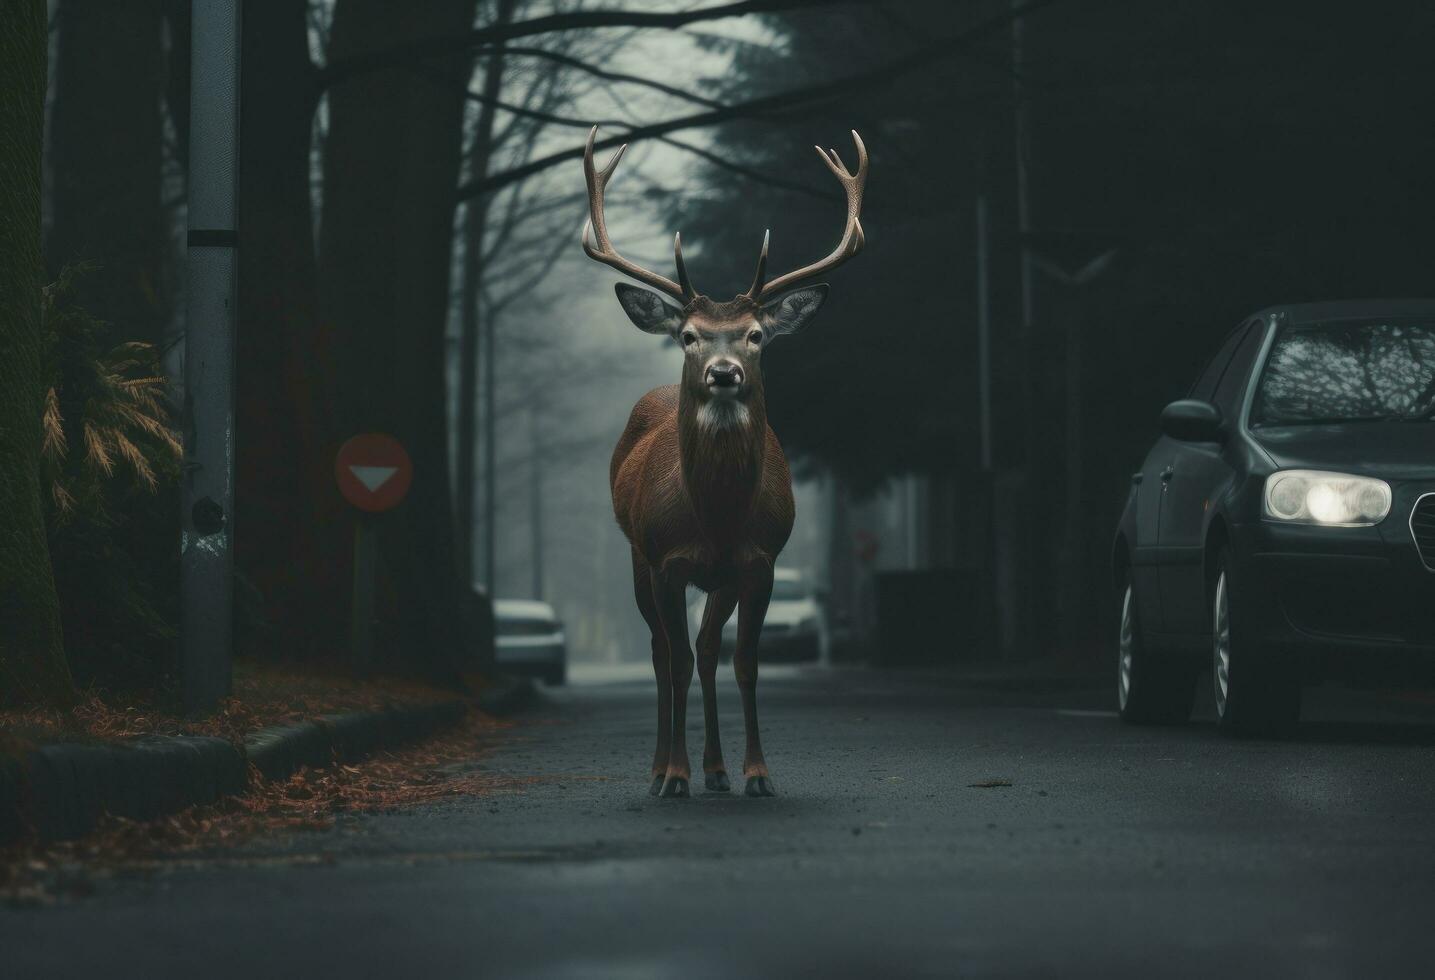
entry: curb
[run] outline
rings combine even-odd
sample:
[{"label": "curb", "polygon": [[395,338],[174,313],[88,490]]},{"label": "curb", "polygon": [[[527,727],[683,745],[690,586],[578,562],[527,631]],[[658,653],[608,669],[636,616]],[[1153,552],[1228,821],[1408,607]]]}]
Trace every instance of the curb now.
[{"label": "curb", "polygon": [[322,768],[336,761],[353,761],[378,750],[417,740],[458,722],[469,708],[466,702],[452,701],[416,707],[326,715],[301,724],[263,728],[248,736],[241,747],[221,738],[185,736],[148,736],[113,744],[51,744],[31,750],[23,761],[0,759],[0,845],[17,839],[30,829],[46,842],[72,839],[90,832],[104,813],[145,821],[243,792],[250,785],[250,764],[269,780],[285,779],[303,767]]}]

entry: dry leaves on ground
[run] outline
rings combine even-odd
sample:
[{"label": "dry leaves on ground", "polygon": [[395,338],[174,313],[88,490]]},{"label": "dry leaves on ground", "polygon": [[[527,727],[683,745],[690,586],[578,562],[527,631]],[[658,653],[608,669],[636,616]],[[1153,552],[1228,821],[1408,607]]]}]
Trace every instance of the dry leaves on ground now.
[{"label": "dry leaves on ground", "polygon": [[83,739],[114,739],[147,735],[205,735],[221,737],[237,742],[256,729],[270,725],[294,723],[328,713],[380,709],[402,705],[427,704],[454,698],[453,693],[403,678],[356,679],[338,671],[299,671],[273,666],[240,663],[236,668],[233,695],[222,702],[218,711],[205,719],[185,719],[163,703],[132,698],[121,699],[91,692],[72,708],[0,712],[0,734],[13,750],[48,741]]},{"label": "dry leaves on ground", "polygon": [[0,899],[27,904],[50,902],[63,895],[82,896],[93,889],[92,875],[160,866],[163,862],[188,856],[222,856],[235,845],[266,835],[301,830],[331,830],[338,816],[348,813],[371,813],[428,803],[447,798],[516,790],[526,781],[482,771],[473,766],[489,736],[508,725],[472,709],[463,723],[448,732],[408,748],[379,753],[366,760],[319,770],[302,770],[287,780],[270,782],[254,772],[250,792],[212,805],[193,807],[166,818],[145,823],[109,816],[99,830],[81,840],[48,845],[33,842],[0,851]]}]

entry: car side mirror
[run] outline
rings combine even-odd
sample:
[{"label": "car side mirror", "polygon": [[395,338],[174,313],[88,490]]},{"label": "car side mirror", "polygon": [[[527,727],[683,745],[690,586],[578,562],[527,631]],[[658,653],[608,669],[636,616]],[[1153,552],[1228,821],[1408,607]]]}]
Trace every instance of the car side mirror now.
[{"label": "car side mirror", "polygon": [[1194,399],[1183,399],[1169,403],[1161,413],[1161,430],[1167,435],[1175,439],[1192,442],[1218,442],[1224,439],[1225,433],[1221,411],[1217,406],[1205,401]]}]

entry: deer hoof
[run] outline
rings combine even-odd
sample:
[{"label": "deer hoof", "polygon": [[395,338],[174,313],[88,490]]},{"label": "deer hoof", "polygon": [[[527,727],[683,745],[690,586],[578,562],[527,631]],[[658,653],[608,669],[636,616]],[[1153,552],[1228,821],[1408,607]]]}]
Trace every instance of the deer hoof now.
[{"label": "deer hoof", "polygon": [[726,773],[722,771],[705,773],[705,786],[708,791],[719,793],[726,793],[730,792],[730,785],[728,777]]},{"label": "deer hoof", "polygon": [[681,777],[673,776],[667,778],[664,782],[658,795],[666,798],[689,797],[689,779]]},{"label": "deer hoof", "polygon": [[777,796],[775,785],[769,776],[751,776],[746,780],[745,794],[750,797],[773,797]]},{"label": "deer hoof", "polygon": [[654,796],[658,796],[663,786],[665,779],[664,774],[659,774],[654,776],[649,789],[649,795]]}]

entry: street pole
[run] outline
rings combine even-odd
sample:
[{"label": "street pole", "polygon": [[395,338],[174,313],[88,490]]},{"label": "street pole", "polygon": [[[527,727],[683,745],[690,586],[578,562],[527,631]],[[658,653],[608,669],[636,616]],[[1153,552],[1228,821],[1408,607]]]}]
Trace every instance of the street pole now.
[{"label": "street pole", "polygon": [[[1046,585],[1037,556],[1037,542],[1046,538],[1041,509],[1035,506],[1038,434],[1036,377],[1040,374],[1040,351],[1034,328],[1033,272],[1028,161],[1030,139],[1024,77],[1024,17],[1019,15],[1026,0],[1010,0],[1014,15],[1011,27],[1013,86],[1016,192],[1019,252],[1020,328],[1019,347],[1023,352],[1021,378],[1023,415],[1022,480],[1020,507],[1004,509],[1008,524],[997,532],[1018,536],[1011,549],[1016,558],[1016,581],[1025,581],[1027,588],[1008,591],[1004,613],[1010,627],[1003,635],[1010,638],[1008,653],[1021,648],[1030,656],[1044,631],[1036,620],[1037,608],[1031,597],[1042,592]],[[1021,522],[1011,519],[1016,514],[1026,515]]]},{"label": "street pole", "polygon": [[373,514],[360,513],[356,519],[353,561],[354,575],[351,610],[350,639],[351,655],[356,672],[363,677],[372,670],[374,659],[374,633],[377,555],[377,540]]},{"label": "street pole", "polygon": [[183,426],[184,464],[181,485],[181,629],[183,706],[188,714],[211,712],[231,690],[232,672],[234,405],[233,372],[236,314],[236,195],[239,142],[239,56],[241,0],[194,0],[192,7],[186,311]]},{"label": "street pole", "polygon": [[530,438],[532,455],[530,469],[531,550],[532,592],[534,600],[542,600],[544,596],[543,530],[542,517],[542,460],[543,448],[541,436],[539,409],[535,403],[529,410],[531,433]]},{"label": "street pole", "polygon": [[1082,363],[1082,322],[1078,311],[1068,306],[1065,317],[1066,325],[1065,378],[1066,452],[1065,466],[1066,496],[1064,546],[1067,581],[1063,601],[1063,634],[1069,643],[1079,635],[1082,583],[1085,570],[1083,566],[1082,455],[1082,396],[1081,385]]},{"label": "street pole", "polygon": [[495,573],[496,525],[496,437],[495,338],[497,319],[491,309],[490,314],[482,332],[483,349],[482,362],[484,376],[483,387],[484,409],[484,586],[491,601],[496,598]]},{"label": "street pole", "polygon": [[991,334],[989,284],[989,268],[988,207],[986,195],[980,194],[976,201],[977,307],[978,344],[980,464],[983,474],[990,473],[993,463],[991,385]]}]

